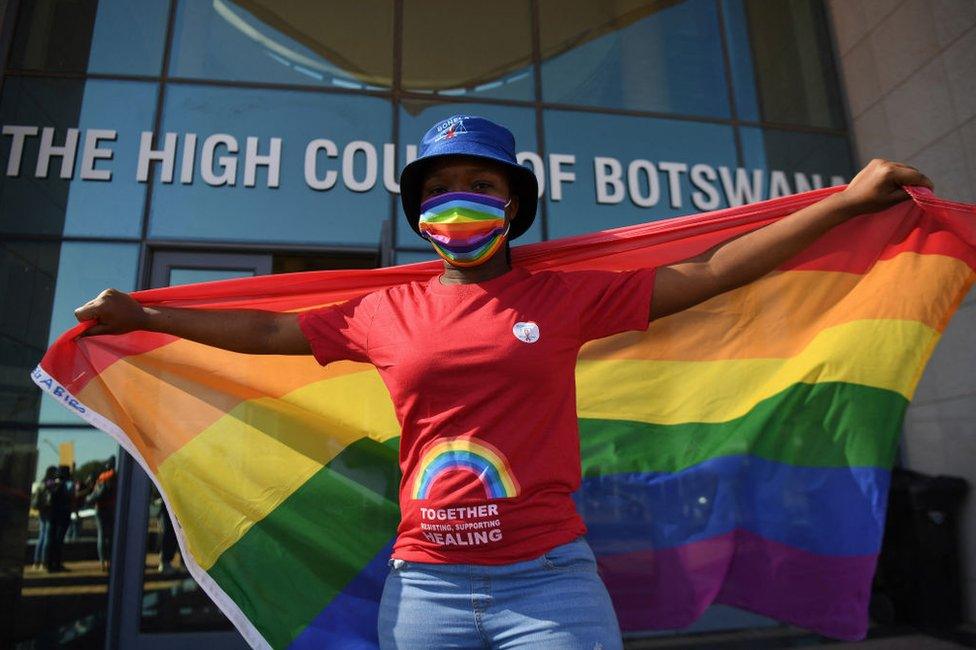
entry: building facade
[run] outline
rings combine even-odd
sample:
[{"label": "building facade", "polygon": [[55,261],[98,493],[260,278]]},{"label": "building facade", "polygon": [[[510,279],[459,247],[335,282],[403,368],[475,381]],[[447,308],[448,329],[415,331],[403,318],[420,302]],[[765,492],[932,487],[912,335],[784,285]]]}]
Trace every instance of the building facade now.
[{"label": "building facade", "polygon": [[[247,275],[333,268],[364,268],[432,259],[429,248],[406,226],[399,207],[397,176],[429,125],[452,114],[482,115],[507,125],[515,134],[521,163],[533,169],[540,182],[540,216],[520,244],[732,206],[848,181],[869,155],[872,122],[854,121],[857,140],[850,139],[855,96],[841,85],[834,61],[839,52],[846,79],[852,69],[843,7],[807,0],[771,3],[754,0],[499,0],[491,3],[397,0],[342,2],[247,0],[7,0],[3,14],[0,161],[0,373],[0,612],[13,613],[0,629],[0,639],[27,647],[240,647],[243,642],[171,555],[159,499],[145,475],[107,435],[90,428],[35,389],[28,376],[49,344],[73,323],[72,310],[107,286],[128,290]],[[63,550],[66,573],[33,567],[43,524],[31,496],[48,466],[68,465],[78,495]],[[95,503],[85,497],[95,476],[118,460],[110,570],[99,565]],[[753,615],[717,606],[694,630],[775,624]],[[975,330],[970,315],[960,340]]]},{"label": "building facade", "polygon": [[[847,97],[850,132],[859,164],[876,157],[899,160],[924,170],[935,182],[938,195],[962,202],[976,202],[976,61],[976,4],[973,0],[878,2],[845,2],[838,0],[829,4],[842,83]],[[906,415],[901,452],[904,466],[929,474],[959,476],[976,486],[976,436],[976,390],[971,379],[976,358],[976,291],[971,291],[943,334]],[[964,607],[968,621],[976,621],[976,500],[970,497],[963,505],[960,521]]]}]

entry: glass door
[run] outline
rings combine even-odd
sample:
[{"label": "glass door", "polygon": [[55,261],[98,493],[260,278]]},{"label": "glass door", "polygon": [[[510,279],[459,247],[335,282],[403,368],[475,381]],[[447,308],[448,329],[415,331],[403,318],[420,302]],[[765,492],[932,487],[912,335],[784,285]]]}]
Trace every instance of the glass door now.
[{"label": "glass door", "polygon": [[[109,647],[150,649],[167,648],[219,650],[245,648],[246,644],[233,627],[191,576],[184,566],[168,515],[157,490],[143,470],[127,455],[122,465],[129,484],[125,490],[126,502],[119,506],[124,509],[125,533],[120,544],[118,588],[113,591],[112,612],[117,614],[118,626],[110,626]],[[150,284],[152,288],[267,274],[272,273],[272,255],[266,254],[208,253],[188,251],[156,251],[152,258]]]}]

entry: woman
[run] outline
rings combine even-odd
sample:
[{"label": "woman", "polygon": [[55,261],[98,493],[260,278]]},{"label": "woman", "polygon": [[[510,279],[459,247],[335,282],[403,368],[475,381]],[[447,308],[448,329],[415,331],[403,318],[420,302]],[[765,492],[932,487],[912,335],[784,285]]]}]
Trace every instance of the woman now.
[{"label": "woman", "polygon": [[617,273],[590,271],[529,273],[511,264],[507,243],[528,230],[536,214],[537,183],[532,173],[517,164],[511,132],[481,117],[456,116],[435,125],[423,138],[419,156],[401,174],[401,200],[410,225],[444,260],[444,273],[426,282],[401,285],[337,305],[298,315],[247,310],[205,311],[142,306],[126,295],[110,289],[75,312],[80,320],[96,320],[90,335],[149,329],[244,353],[311,354],[322,364],[345,359],[374,363],[390,392],[401,424],[401,521],[380,609],[379,634],[383,647],[525,646],[621,648],[620,631],[570,495],[581,482],[573,371],[581,344],[622,331],[646,329],[650,319],[667,316],[758,278],[780,265],[835,225],[860,213],[877,211],[907,198],[900,185],[933,185],[914,168],[875,159],[843,190],[778,222],[724,244],[698,257],[665,267]]},{"label": "woman", "polygon": [[34,554],[34,568],[39,571],[46,563],[46,552],[50,526],[51,506],[54,490],[56,486],[57,467],[52,465],[46,468],[44,477],[37,487],[32,499],[32,507],[37,510],[39,525]]}]

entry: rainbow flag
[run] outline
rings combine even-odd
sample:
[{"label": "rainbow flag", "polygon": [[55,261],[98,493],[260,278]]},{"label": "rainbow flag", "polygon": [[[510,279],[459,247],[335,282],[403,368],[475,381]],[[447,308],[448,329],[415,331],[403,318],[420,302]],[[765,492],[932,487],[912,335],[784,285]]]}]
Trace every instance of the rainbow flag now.
[{"label": "rainbow flag", "polygon": [[[948,202],[912,188],[913,200],[840,225],[788,263],[759,281],[652,324],[646,332],[628,333],[593,342],[582,350],[576,370],[584,479],[576,498],[624,630],[685,627],[713,601],[737,606],[839,638],[860,639],[866,632],[868,599],[882,536],[889,477],[905,409],[940,334],[976,277],[976,206]],[[112,436],[148,471],[175,517],[182,556],[195,578],[255,648],[373,647],[379,598],[398,516],[398,426],[387,392],[373,367],[350,362],[319,367],[311,357],[246,356],[155,333],[79,338],[83,324],[62,335],[32,374],[36,382],[69,409]],[[748,206],[519,247],[514,262],[528,269],[627,269],[679,261],[805,207],[842,188],[829,188]],[[145,291],[135,295],[145,303],[204,308],[251,308],[301,312],[399,283],[426,280],[441,268],[434,262],[366,271],[336,271],[252,278]]]}]

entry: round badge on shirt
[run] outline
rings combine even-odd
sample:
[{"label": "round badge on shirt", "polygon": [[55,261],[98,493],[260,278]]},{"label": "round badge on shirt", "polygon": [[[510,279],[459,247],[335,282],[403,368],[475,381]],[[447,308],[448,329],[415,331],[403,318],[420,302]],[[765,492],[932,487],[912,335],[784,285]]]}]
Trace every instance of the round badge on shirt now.
[{"label": "round badge on shirt", "polygon": [[525,343],[533,343],[539,340],[540,336],[540,331],[538,325],[534,322],[531,321],[527,322],[517,322],[513,327],[513,333],[516,338]]}]

